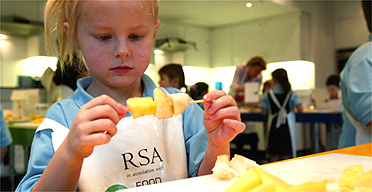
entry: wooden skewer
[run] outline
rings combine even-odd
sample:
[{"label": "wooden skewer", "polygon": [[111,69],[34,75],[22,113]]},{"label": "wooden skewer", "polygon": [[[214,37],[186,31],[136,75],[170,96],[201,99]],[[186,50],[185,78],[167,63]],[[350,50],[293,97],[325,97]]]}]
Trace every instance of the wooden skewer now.
[{"label": "wooden skewer", "polygon": [[190,101],[190,104],[201,103],[205,102],[203,101],[205,100],[196,100],[194,101]]}]

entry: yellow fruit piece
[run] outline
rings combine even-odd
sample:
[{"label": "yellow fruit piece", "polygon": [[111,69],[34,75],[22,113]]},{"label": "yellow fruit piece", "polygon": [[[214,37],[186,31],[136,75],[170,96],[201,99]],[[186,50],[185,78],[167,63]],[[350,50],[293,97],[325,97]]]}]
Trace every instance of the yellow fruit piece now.
[{"label": "yellow fruit piece", "polygon": [[[262,181],[262,183],[269,185],[274,185],[276,191],[285,191],[292,187],[292,185],[286,182],[271,174],[265,171],[259,167],[255,167],[257,168],[253,168],[259,175]],[[250,168],[249,170],[251,170]]]},{"label": "yellow fruit piece", "polygon": [[350,181],[354,180],[357,177],[363,174],[364,173],[363,166],[361,165],[353,165],[355,166],[350,166],[345,168],[340,178],[339,183],[339,187],[342,188],[352,188],[351,184],[350,186]]},{"label": "yellow fruit piece", "polygon": [[302,192],[323,191],[323,192],[327,191],[327,189],[326,187],[328,182],[327,181],[323,181],[317,182],[309,181],[311,182],[306,182],[298,185],[294,185],[287,191],[300,192],[304,191]]},{"label": "yellow fruit piece", "polygon": [[215,175],[220,179],[230,179],[236,175],[235,171],[230,167],[230,163],[229,156],[225,154],[223,155],[219,155],[217,158],[215,165],[212,170],[214,175]]},{"label": "yellow fruit piece", "polygon": [[259,166],[256,162],[245,157],[240,155],[235,154],[233,158],[231,159],[230,163],[230,167],[235,170],[238,174],[238,175],[242,175],[245,172],[250,168],[257,167]]},{"label": "yellow fruit piece", "polygon": [[137,118],[146,115],[150,115],[155,114],[156,108],[156,104],[152,98],[150,97],[134,97],[136,98],[131,98],[127,100],[127,106],[130,113],[132,114],[133,118]]},{"label": "yellow fruit piece", "polygon": [[228,188],[223,192],[237,192],[248,191],[260,185],[261,185],[262,182],[260,176],[255,170],[255,168],[251,169],[250,169],[241,175],[241,177]]},{"label": "yellow fruit piece", "polygon": [[182,113],[182,112],[186,110],[190,103],[190,99],[188,94],[184,93],[173,93],[175,94],[170,94],[170,99],[172,103],[174,112],[174,115],[178,115]]},{"label": "yellow fruit piece", "polygon": [[372,170],[371,170],[367,172],[362,174],[350,181],[349,186],[350,186],[354,189],[369,189],[369,191],[372,191]]},{"label": "yellow fruit piece", "polygon": [[262,184],[249,191],[250,192],[274,192],[275,190],[275,186],[272,184]]},{"label": "yellow fruit piece", "polygon": [[173,110],[172,102],[171,101],[163,91],[159,88],[155,88],[154,91],[154,100],[156,104],[157,108],[156,106],[155,117],[156,117],[160,119],[168,118],[172,117],[174,113]]}]

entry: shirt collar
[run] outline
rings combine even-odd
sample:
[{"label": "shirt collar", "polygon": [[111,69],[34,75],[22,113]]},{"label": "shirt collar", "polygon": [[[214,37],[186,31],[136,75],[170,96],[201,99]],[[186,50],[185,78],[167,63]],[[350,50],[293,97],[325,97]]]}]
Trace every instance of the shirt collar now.
[{"label": "shirt collar", "polygon": [[369,37],[369,41],[372,41],[372,33],[370,33]]}]

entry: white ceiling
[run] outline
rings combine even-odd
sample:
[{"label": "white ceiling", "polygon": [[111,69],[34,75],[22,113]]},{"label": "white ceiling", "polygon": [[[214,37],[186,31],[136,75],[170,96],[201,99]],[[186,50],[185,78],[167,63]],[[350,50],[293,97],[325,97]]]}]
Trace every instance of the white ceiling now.
[{"label": "white ceiling", "polygon": [[[258,1],[226,0],[159,0],[159,20],[176,22],[212,28],[252,20],[298,11],[298,10],[292,7],[281,5],[268,1]],[[250,2],[254,5],[250,8],[245,7],[246,2]]]},{"label": "white ceiling", "polygon": [[[239,0],[159,0],[159,18],[164,21],[168,21],[194,25],[206,27],[212,27],[210,28],[236,23],[283,14],[291,12],[298,11],[295,8],[274,3],[275,0],[245,0],[247,1]],[[0,12],[2,16],[16,14],[18,15],[34,21],[42,21],[43,17],[43,9],[45,0],[1,0],[1,10]],[[250,8],[246,8],[245,5],[248,2],[252,2],[254,5]]]}]

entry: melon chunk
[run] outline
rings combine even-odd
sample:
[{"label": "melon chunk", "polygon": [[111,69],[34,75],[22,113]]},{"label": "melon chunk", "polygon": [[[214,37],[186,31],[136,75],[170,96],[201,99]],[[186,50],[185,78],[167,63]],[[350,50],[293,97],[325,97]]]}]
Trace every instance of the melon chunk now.
[{"label": "melon chunk", "polygon": [[172,103],[174,112],[174,115],[178,115],[182,113],[182,112],[186,110],[186,109],[190,104],[190,99],[188,94],[184,93],[173,93],[175,94],[170,94],[170,99]]}]

